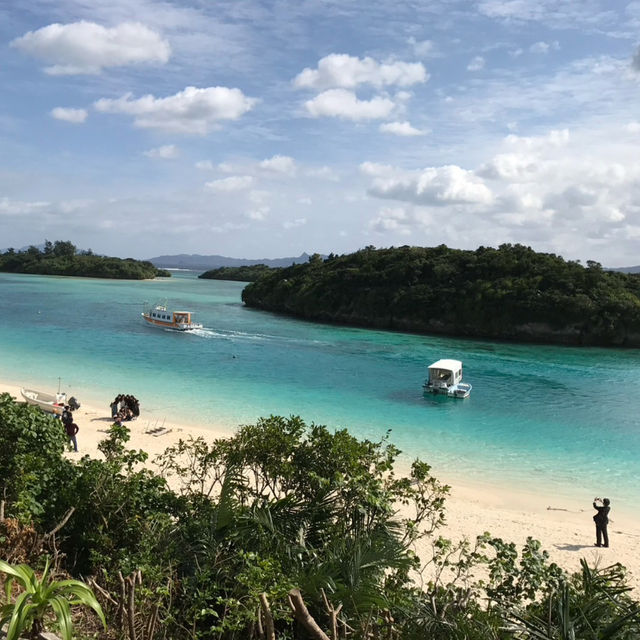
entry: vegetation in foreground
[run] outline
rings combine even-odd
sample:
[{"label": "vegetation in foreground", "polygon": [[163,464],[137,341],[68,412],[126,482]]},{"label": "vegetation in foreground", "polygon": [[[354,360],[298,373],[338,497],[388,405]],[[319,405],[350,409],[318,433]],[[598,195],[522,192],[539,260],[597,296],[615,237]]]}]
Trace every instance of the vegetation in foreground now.
[{"label": "vegetation in foreground", "polygon": [[589,261],[586,267],[552,254],[538,253],[525,246],[506,244],[497,249],[481,247],[474,251],[450,249],[443,245],[431,248],[411,247],[380,249],[369,247],[355,253],[339,256],[331,255],[323,260],[316,254],[305,264],[294,265],[267,273],[244,289],[242,299],[249,306],[312,320],[423,333],[582,345],[640,346],[640,275],[603,270],[598,263]]},{"label": "vegetation in foreground", "polygon": [[[550,561],[537,541],[530,539],[520,552],[510,543],[486,534],[474,541],[455,544],[439,536],[448,488],[431,475],[427,463],[414,461],[409,477],[397,477],[392,469],[399,452],[387,439],[377,442],[356,439],[345,430],[330,432],[324,426],[307,425],[299,418],[270,417],[240,428],[234,437],[209,443],[199,438],[182,441],[157,458],[155,471],[142,466],[148,455],[127,448],[128,429],[114,424],[100,446],[104,459],[83,458],[74,463],[63,456],[67,439],[58,421],[3,394],[0,400],[0,555],[6,562],[46,569],[49,556],[54,578],[70,575],[91,585],[107,617],[106,633],[95,615],[74,611],[74,626],[83,638],[269,640],[349,639],[464,640],[630,640],[640,635],[640,604],[631,597],[621,565],[601,568],[582,565],[582,571],[570,576]],[[414,553],[417,542],[432,550],[423,563]],[[21,597],[16,591],[5,596],[9,608]]]},{"label": "vegetation in foreground", "polygon": [[6,272],[32,274],[119,279],[149,279],[157,277],[171,277],[170,272],[156,268],[152,263],[129,258],[125,259],[95,255],[91,250],[79,252],[70,241],[46,241],[42,250],[33,245],[23,251],[16,251],[11,248],[0,254],[0,272]]}]

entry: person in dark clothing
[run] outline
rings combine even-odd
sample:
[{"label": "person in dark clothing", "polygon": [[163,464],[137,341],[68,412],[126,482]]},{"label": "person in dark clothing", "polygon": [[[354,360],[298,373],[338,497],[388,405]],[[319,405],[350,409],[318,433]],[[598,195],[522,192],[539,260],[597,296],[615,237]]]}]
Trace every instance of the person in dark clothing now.
[{"label": "person in dark clothing", "polygon": [[70,409],[69,405],[65,405],[64,409],[61,415],[61,420],[66,429],[66,427],[73,422],[73,415]]},{"label": "person in dark clothing", "polygon": [[608,515],[610,511],[610,501],[607,497],[603,499],[595,498],[593,504],[594,509],[598,512],[593,517],[596,528],[596,541],[595,546],[599,547],[603,546],[608,548],[609,542],[607,529],[608,521]]},{"label": "person in dark clothing", "polygon": [[79,431],[79,427],[73,422],[69,422],[71,423],[65,424],[65,429],[70,442],[74,447],[74,451],[78,452],[77,440],[76,435]]}]

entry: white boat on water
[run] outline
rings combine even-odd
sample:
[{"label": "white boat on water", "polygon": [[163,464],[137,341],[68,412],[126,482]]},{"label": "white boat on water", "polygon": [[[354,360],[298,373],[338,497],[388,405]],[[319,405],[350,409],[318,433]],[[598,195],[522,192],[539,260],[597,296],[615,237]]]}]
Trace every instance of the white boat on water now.
[{"label": "white boat on water", "polygon": [[44,411],[59,416],[61,415],[67,402],[66,393],[60,392],[53,394],[26,388],[21,388],[21,394],[27,403],[33,405],[40,407]]},{"label": "white boat on water", "polygon": [[441,359],[429,366],[429,376],[423,386],[425,392],[437,394],[445,394],[451,397],[461,398],[465,398],[469,396],[473,385],[462,382],[462,362],[457,360],[447,359]]},{"label": "white boat on water", "polygon": [[198,323],[192,322],[190,311],[172,311],[168,309],[166,304],[158,304],[150,306],[143,311],[142,317],[146,323],[152,326],[167,329],[179,331],[188,331],[196,329],[200,329],[204,326]]}]

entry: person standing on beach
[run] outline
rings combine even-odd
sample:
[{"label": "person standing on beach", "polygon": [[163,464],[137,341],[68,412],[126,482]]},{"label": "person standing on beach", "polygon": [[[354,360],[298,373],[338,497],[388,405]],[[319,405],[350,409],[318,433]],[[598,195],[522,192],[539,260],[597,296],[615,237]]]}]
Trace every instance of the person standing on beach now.
[{"label": "person standing on beach", "polygon": [[65,424],[65,428],[70,444],[73,444],[75,453],[78,451],[77,440],[76,436],[79,430],[79,428],[75,422],[70,422]]},{"label": "person standing on beach", "polygon": [[610,511],[610,500],[607,498],[601,499],[596,497],[594,499],[593,506],[597,512],[593,517],[596,528],[596,541],[595,546],[599,547],[603,546],[608,548],[609,542],[607,529],[608,521],[608,515]]}]

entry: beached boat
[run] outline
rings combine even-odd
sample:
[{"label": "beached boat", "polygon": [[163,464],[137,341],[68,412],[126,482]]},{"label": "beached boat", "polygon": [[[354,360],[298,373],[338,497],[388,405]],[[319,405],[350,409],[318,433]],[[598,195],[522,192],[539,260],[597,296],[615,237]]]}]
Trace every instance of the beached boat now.
[{"label": "beached boat", "polygon": [[437,394],[445,394],[452,397],[459,398],[465,398],[469,396],[473,385],[462,382],[462,362],[457,360],[447,359],[441,359],[429,366],[429,376],[423,386],[425,392]]},{"label": "beached boat", "polygon": [[143,311],[142,316],[146,323],[152,326],[178,331],[188,331],[196,329],[201,329],[204,325],[198,323],[192,322],[190,311],[170,311],[165,304],[157,304],[147,308]]},{"label": "beached boat", "polygon": [[26,388],[21,388],[21,394],[27,403],[33,405],[40,407],[43,411],[60,416],[62,413],[67,402],[66,394],[60,392],[53,394]]}]

